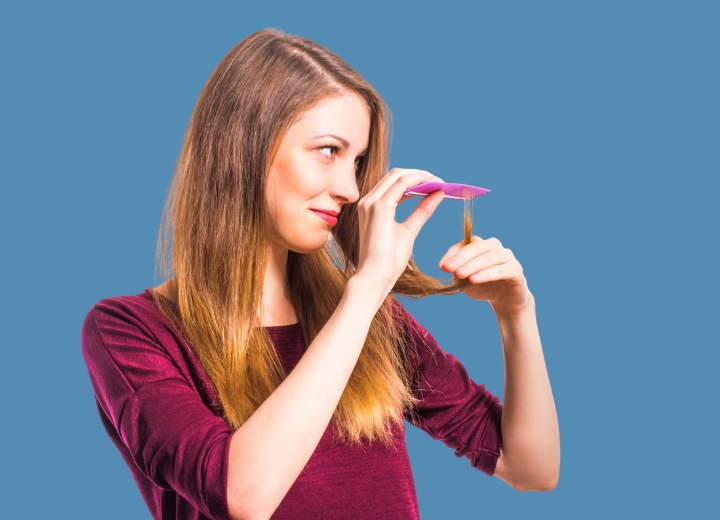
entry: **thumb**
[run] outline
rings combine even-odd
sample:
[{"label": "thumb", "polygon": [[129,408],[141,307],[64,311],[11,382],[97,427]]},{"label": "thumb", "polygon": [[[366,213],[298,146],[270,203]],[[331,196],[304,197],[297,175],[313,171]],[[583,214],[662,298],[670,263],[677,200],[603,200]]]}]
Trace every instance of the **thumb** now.
[{"label": "thumb", "polygon": [[412,213],[408,216],[406,220],[401,223],[403,225],[411,232],[414,237],[417,237],[421,228],[428,220],[445,196],[444,192],[440,191],[436,191],[424,197]]}]

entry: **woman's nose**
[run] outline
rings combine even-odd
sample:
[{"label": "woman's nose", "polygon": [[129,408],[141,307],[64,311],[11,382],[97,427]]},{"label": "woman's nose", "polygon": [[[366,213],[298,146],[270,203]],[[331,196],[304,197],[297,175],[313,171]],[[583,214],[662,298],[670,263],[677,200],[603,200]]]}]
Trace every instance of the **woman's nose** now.
[{"label": "woman's nose", "polygon": [[357,201],[360,195],[357,183],[355,163],[351,165],[343,165],[340,172],[335,177],[335,181],[331,187],[331,192],[333,196],[343,199],[348,203],[353,203]]}]

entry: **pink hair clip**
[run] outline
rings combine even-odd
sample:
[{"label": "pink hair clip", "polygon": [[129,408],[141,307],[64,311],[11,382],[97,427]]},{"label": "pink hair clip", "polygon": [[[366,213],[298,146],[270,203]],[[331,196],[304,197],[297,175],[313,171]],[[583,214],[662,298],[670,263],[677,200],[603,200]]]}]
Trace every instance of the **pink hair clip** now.
[{"label": "pink hair clip", "polygon": [[428,182],[413,187],[405,191],[405,195],[416,196],[424,196],[437,191],[443,191],[446,196],[445,198],[461,200],[470,199],[483,195],[492,190],[465,184],[438,182]]}]

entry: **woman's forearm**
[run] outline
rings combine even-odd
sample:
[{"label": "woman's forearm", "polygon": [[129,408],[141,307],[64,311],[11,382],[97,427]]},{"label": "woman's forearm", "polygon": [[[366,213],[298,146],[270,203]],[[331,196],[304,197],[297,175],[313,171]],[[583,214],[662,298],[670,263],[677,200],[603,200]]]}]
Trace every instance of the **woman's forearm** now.
[{"label": "woman's forearm", "polygon": [[233,518],[269,518],[292,486],[315,450],[330,421],[363,348],[371,322],[388,293],[354,276],[349,280],[343,296],[336,310],[309,346],[293,370],[242,426],[234,434],[231,440],[229,466],[228,501]]},{"label": "woman's forearm", "polygon": [[501,421],[503,458],[507,467],[511,468],[513,479],[526,489],[541,490],[553,489],[559,478],[560,454],[559,426],[552,392],[543,354],[537,322],[534,299],[531,304],[522,311],[512,314],[496,313],[502,338],[505,375],[503,411]]}]

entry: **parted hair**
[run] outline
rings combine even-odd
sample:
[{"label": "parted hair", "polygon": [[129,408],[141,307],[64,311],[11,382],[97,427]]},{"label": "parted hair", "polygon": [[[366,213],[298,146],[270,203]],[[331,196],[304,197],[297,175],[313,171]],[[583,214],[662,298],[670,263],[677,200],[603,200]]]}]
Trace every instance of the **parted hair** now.
[{"label": "parted hair", "polygon": [[[237,430],[287,376],[269,336],[259,321],[264,279],[273,230],[265,195],[267,174],[285,133],[304,112],[329,98],[350,92],[365,101],[372,117],[366,159],[358,166],[357,181],[361,199],[387,172],[391,113],[381,97],[357,72],[336,55],[316,42],[269,27],[244,38],[223,58],[204,85],[193,110],[162,215],[157,248],[157,266],[177,297],[176,312],[161,295],[151,291],[157,305],[177,326],[197,356],[212,383],[226,422]],[[372,320],[365,343],[331,421],[341,441],[391,443],[392,430],[417,403],[409,371],[410,341],[399,321],[398,305],[392,293],[418,298],[438,294],[456,294],[468,286],[469,280],[454,278],[447,285],[421,272],[412,258]],[[336,309],[347,284],[358,264],[359,242],[357,202],[344,207],[325,247],[308,255],[289,251],[286,274],[292,301],[308,346]],[[467,200],[465,204],[462,244],[471,242],[472,220]]]}]

